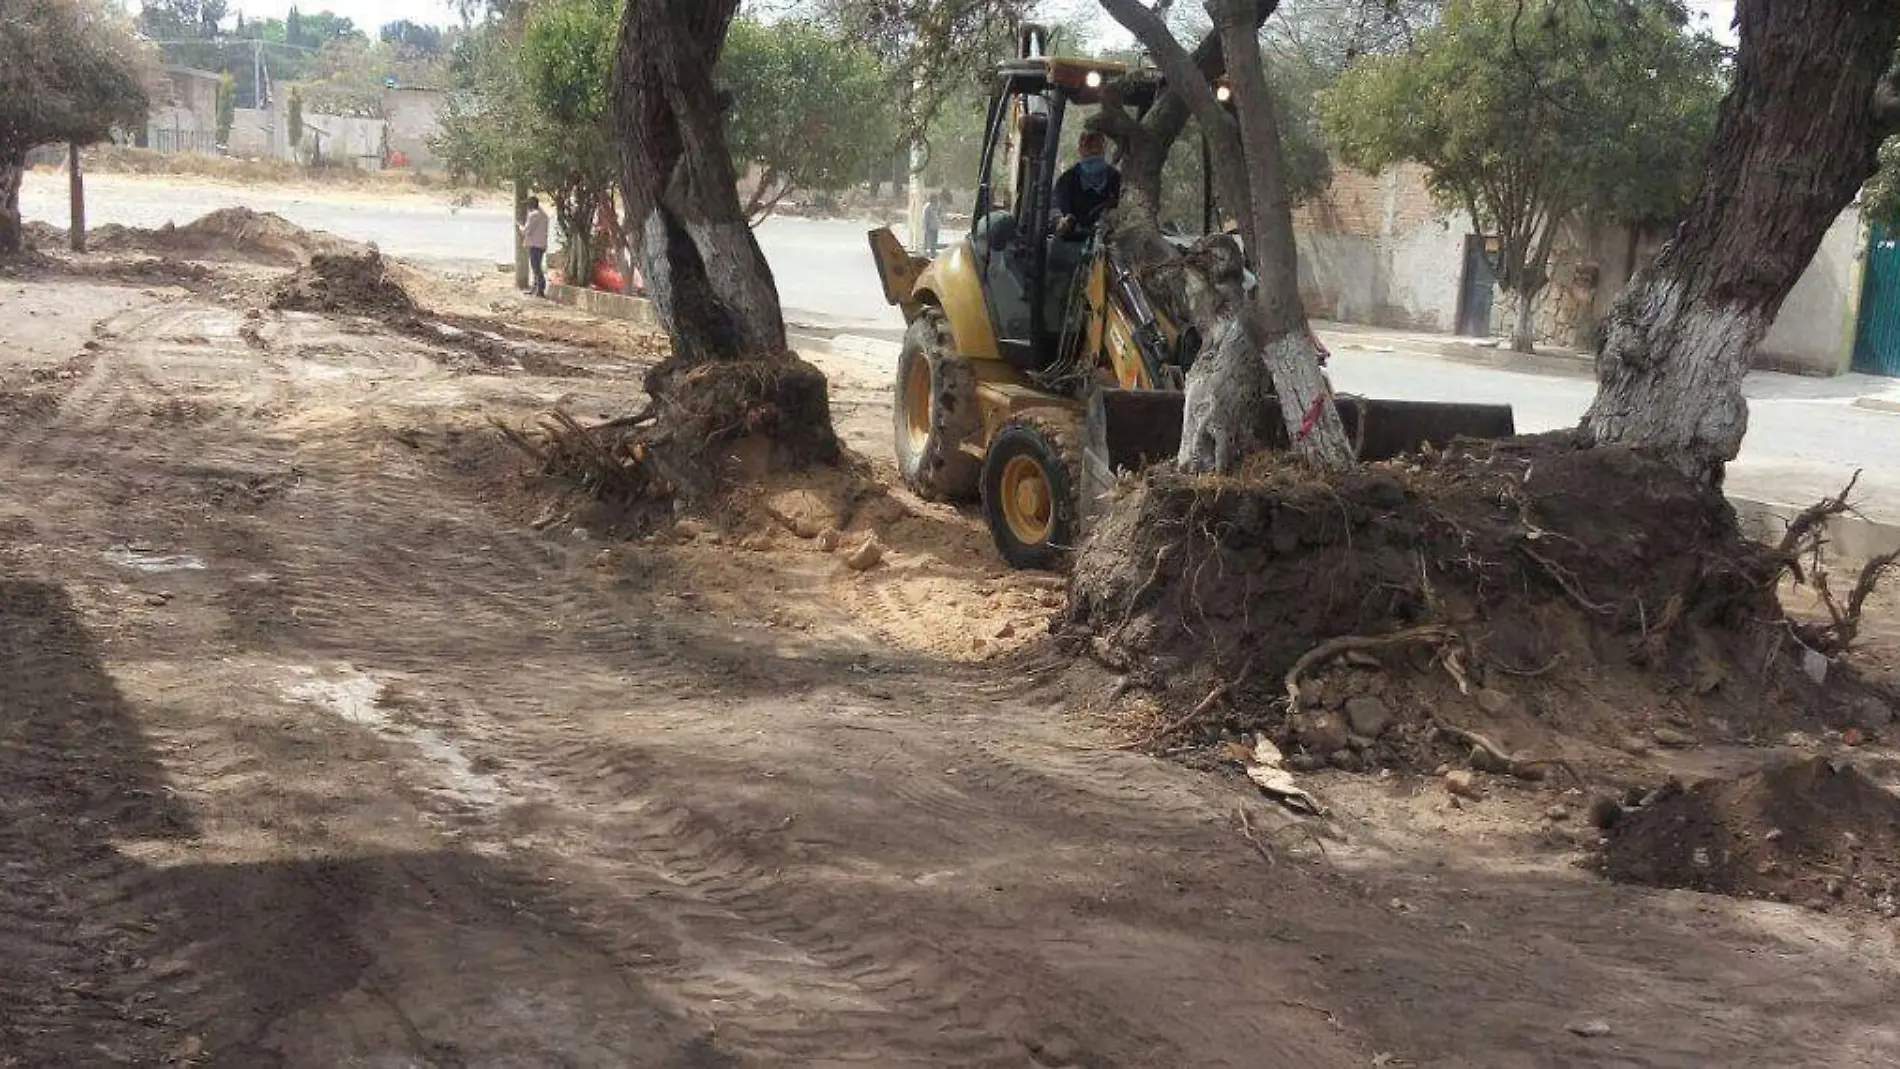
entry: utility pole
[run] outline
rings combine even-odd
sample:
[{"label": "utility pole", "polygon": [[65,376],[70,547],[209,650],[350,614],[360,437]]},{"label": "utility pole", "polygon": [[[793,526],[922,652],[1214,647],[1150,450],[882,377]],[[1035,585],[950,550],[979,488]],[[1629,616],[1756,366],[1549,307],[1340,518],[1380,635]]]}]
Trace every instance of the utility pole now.
[{"label": "utility pole", "polygon": [[81,162],[80,147],[77,142],[70,142],[69,147],[70,217],[69,236],[69,246],[74,253],[86,253],[86,230],[83,175]]}]

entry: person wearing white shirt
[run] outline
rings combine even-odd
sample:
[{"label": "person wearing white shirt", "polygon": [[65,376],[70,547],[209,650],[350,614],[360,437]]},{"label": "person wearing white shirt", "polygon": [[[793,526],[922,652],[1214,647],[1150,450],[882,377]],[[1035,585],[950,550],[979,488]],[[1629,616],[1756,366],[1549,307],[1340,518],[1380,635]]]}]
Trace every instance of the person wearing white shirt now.
[{"label": "person wearing white shirt", "polygon": [[549,235],[549,218],[541,208],[538,198],[530,197],[526,202],[528,210],[524,220],[517,228],[528,251],[532,276],[531,293],[536,296],[546,297],[546,279],[544,265]]}]

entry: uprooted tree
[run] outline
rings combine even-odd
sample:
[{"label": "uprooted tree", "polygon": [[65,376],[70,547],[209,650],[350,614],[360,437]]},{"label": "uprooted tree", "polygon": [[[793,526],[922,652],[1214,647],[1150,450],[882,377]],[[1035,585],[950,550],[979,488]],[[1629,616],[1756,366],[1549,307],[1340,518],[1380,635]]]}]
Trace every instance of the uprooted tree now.
[{"label": "uprooted tree", "polygon": [[1634,224],[1674,221],[1694,190],[1722,91],[1722,48],[1710,36],[1687,29],[1687,11],[1670,2],[1599,12],[1589,0],[1473,0],[1451,6],[1442,22],[1420,34],[1413,47],[1397,55],[1361,57],[1326,95],[1325,119],[1342,159],[1369,174],[1407,160],[1428,168],[1428,185],[1443,207],[1461,210],[1499,241],[1492,265],[1501,288],[1515,300],[1512,348],[1529,353],[1534,347],[1537,303],[1547,284],[1554,245],[1566,222],[1581,215]]},{"label": "uprooted tree", "polygon": [[726,99],[715,83],[716,66],[739,0],[628,0],[622,15],[611,99],[628,227],[640,251],[649,296],[671,346],[671,355],[646,376],[656,428],[643,444],[642,456],[668,488],[691,495],[712,488],[714,451],[743,436],[770,444],[773,463],[794,467],[834,461],[839,454],[822,373],[789,351],[774,278],[739,202],[723,113]]},{"label": "uprooted tree", "polygon": [[1719,486],[1725,464],[1737,455],[1748,421],[1741,385],[1751,355],[1831,226],[1877,168],[1880,142],[1900,129],[1900,91],[1893,71],[1900,5],[1866,0],[1822,0],[1798,5],[1766,0],[1738,0],[1736,14],[1741,39],[1732,89],[1724,101],[1706,168],[1690,210],[1664,249],[1616,302],[1597,359],[1598,392],[1583,426],[1597,443],[1642,446],[1662,451],[1688,476]]},{"label": "uprooted tree", "polygon": [[20,252],[24,240],[19,200],[27,153],[39,145],[62,142],[89,144],[107,139],[113,130],[144,125],[148,98],[144,83],[145,65],[132,38],[100,7],[83,0],[10,0],[5,17],[0,19],[0,53],[8,57],[0,66],[0,256]]},{"label": "uprooted tree", "polygon": [[[1112,238],[1160,295],[1199,330],[1203,345],[1190,370],[1178,467],[1188,471],[1231,470],[1260,447],[1257,416],[1273,395],[1296,451],[1322,468],[1338,470],[1353,464],[1353,449],[1333,404],[1300,299],[1287,167],[1275,102],[1265,75],[1258,32],[1278,0],[1208,0],[1207,11],[1215,25],[1192,52],[1180,42],[1160,12],[1136,0],[1101,0],[1103,8],[1146,48],[1167,79],[1167,92],[1140,122],[1110,100],[1097,122],[1124,152],[1124,202],[1112,223]],[[1210,143],[1214,180],[1223,208],[1235,220],[1238,240],[1214,236],[1184,256],[1162,237],[1159,224],[1163,167],[1190,116]],[[1257,274],[1257,290],[1250,297],[1243,289],[1243,266]],[[1216,85],[1224,77],[1235,107],[1226,108]]]},{"label": "uprooted tree", "polygon": [[[1481,716],[1532,739],[1556,729],[1610,743],[1616,719],[1598,721],[1589,710],[1606,681],[1626,694],[1663,686],[1687,712],[1767,728],[1775,715],[1837,716],[1856,685],[1849,671],[1816,688],[1800,668],[1802,656],[1838,654],[1853,637],[1857,606],[1889,560],[1876,560],[1825,627],[1802,627],[1785,617],[1776,592],[1819,530],[1813,518],[1778,547],[1749,541],[1713,481],[1743,432],[1739,383],[1749,351],[1833,221],[1874,168],[1876,147],[1900,109],[1887,72],[1900,28],[1900,8],[1841,0],[1794,6],[1742,0],[1740,59],[1695,202],[1674,240],[1621,301],[1600,366],[1603,388],[1583,429],[1497,442],[1463,442],[1393,464],[1319,473],[1294,465],[1267,465],[1238,479],[1204,479],[1158,470],[1123,488],[1077,559],[1062,631],[1121,674],[1113,694],[1137,687],[1153,693],[1169,716],[1147,723],[1149,742],[1172,743],[1215,727],[1259,732],[1273,744],[1256,750],[1314,767],[1433,766],[1447,759],[1530,778],[1563,763],[1501,746]],[[1619,18],[1610,0],[1592,5],[1598,17]]]}]

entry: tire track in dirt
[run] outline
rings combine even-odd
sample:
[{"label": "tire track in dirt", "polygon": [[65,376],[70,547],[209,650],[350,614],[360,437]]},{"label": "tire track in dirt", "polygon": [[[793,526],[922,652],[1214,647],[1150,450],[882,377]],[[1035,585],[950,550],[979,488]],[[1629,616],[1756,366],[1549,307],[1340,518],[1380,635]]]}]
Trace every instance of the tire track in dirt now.
[{"label": "tire track in dirt", "polygon": [[[292,545],[275,546],[275,559],[252,560],[277,574],[282,608],[295,621],[293,646],[299,654],[358,658],[380,669],[427,674],[446,660],[504,676],[520,670],[492,663],[502,658],[620,654],[641,659],[640,672],[658,677],[676,666],[675,650],[691,639],[653,642],[622,620],[627,605],[587,596],[585,574],[553,562],[544,542],[478,527],[453,511],[455,503],[414,480],[393,479],[362,464],[359,441],[304,444],[296,452],[306,476],[284,499],[282,507],[324,517]],[[958,1030],[982,982],[948,983],[950,974],[914,940],[865,937],[851,918],[836,932],[809,925],[818,902],[779,904],[779,879],[747,862],[718,827],[695,824],[689,809],[646,810],[632,839],[628,868],[661,875],[694,909],[722,918],[717,938],[699,940],[694,956],[711,960],[738,931],[767,932],[779,946],[798,939],[816,947],[817,972],[794,968],[788,990],[810,982],[869,1004],[863,1012],[893,1043],[900,1035],[937,1036],[919,1055],[967,1064],[1005,1064],[1020,1060],[1020,1046],[983,1028]],[[730,1004],[729,1020],[752,1022],[762,1049],[816,1056],[835,1047],[836,1034],[806,1028],[783,991],[746,999],[747,985],[716,973],[697,973],[682,980],[677,997],[685,1004]],[[128,396],[164,390],[138,373],[95,374],[63,421],[96,432],[112,427],[136,434],[142,413],[123,403]],[[246,786],[254,764],[227,754],[219,765],[186,770],[226,790]],[[421,530],[397,522],[420,513],[439,517]],[[480,822],[450,806],[444,817],[466,827]],[[191,438],[216,439],[223,426],[193,427]],[[573,753],[550,756],[601,775]],[[626,797],[617,775],[607,775],[613,794]],[[214,569],[238,563],[213,558]],[[527,765],[543,763],[529,748]]]}]

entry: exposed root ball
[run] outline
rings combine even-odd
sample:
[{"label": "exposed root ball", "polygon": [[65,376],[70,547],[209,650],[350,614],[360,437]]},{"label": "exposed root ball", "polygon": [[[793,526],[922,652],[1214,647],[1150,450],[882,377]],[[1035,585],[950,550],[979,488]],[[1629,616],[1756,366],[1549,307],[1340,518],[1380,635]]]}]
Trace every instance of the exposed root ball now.
[{"label": "exposed root ball", "polygon": [[655,400],[644,417],[589,429],[558,411],[544,420],[539,433],[501,428],[511,441],[541,461],[543,474],[571,480],[596,497],[623,502],[680,496],[692,499],[709,498],[743,468],[751,475],[838,463],[842,453],[829,417],[827,381],[821,371],[803,361],[790,356],[778,360],[706,363],[686,367],[670,360],[650,372],[646,383]]},{"label": "exposed root ball", "polygon": [[[1737,674],[1756,682],[1782,630],[1774,586],[1778,565],[1774,552],[1744,540],[1722,495],[1688,482],[1661,463],[1626,449],[1582,449],[1573,435],[1561,434],[1497,442],[1461,443],[1444,453],[1368,466],[1324,480],[1288,460],[1263,459],[1238,477],[1186,477],[1167,471],[1149,472],[1112,503],[1076,560],[1065,629],[1118,671],[1131,673],[1185,709],[1243,665],[1252,665],[1250,691],[1233,695],[1227,727],[1283,727],[1292,703],[1339,710],[1344,698],[1327,692],[1327,666],[1381,671],[1396,664],[1425,669],[1455,697],[1497,686],[1517,691],[1550,686],[1606,660],[1689,681],[1700,693]],[[1418,702],[1387,696],[1412,723],[1429,723],[1435,712],[1422,693]],[[1340,643],[1342,636],[1397,637],[1406,631],[1430,641]],[[1494,692],[1483,713],[1501,715],[1513,702]]]}]

